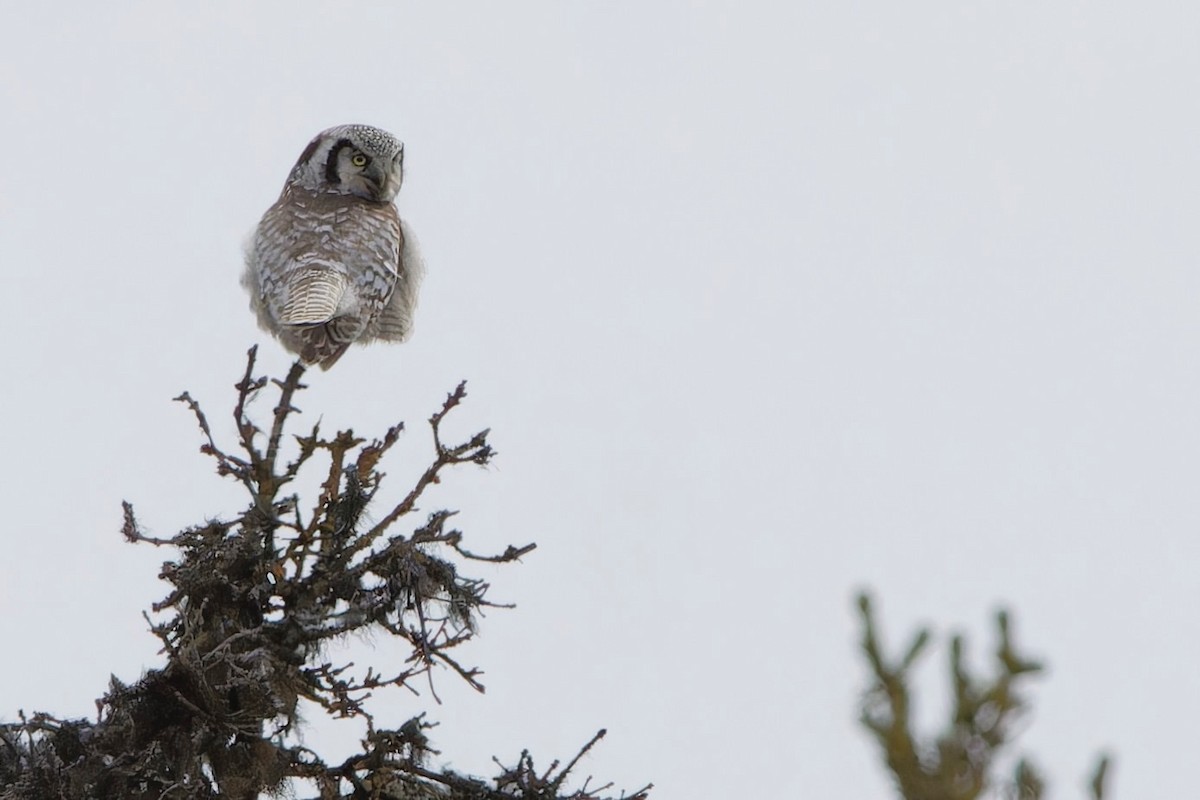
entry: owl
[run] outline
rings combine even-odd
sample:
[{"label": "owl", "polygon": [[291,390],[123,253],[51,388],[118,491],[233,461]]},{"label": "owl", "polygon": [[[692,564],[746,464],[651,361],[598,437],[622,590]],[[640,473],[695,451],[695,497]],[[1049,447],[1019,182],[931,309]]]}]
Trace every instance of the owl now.
[{"label": "owl", "polygon": [[386,131],[363,125],[342,125],[321,132],[304,149],[289,176],[278,200],[266,211],[247,246],[243,282],[260,325],[305,362],[329,369],[353,342],[402,341],[409,338],[423,266],[414,238],[393,203],[403,178],[403,144]]}]

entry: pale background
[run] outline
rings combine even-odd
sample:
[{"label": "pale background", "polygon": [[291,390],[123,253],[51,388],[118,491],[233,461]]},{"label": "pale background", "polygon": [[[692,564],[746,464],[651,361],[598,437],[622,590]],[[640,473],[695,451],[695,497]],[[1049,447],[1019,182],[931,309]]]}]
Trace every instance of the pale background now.
[{"label": "pale background", "polygon": [[[427,503],[452,506],[476,549],[537,541],[525,565],[482,572],[518,611],[491,613],[466,660],[486,669],[487,696],[458,691],[447,674],[435,741],[459,769],[492,775],[491,756],[569,757],[601,725],[611,733],[580,769],[631,789],[653,780],[657,797],[891,797],[885,775],[854,717],[864,677],[851,598],[859,586],[874,588],[893,648],[921,621],[971,633],[976,656],[991,646],[991,612],[1008,604],[1023,647],[1051,662],[1022,744],[1050,772],[1055,797],[1077,797],[1097,749],[1113,748],[1119,797],[1194,795],[1195,721],[1200,715],[1200,372],[1197,355],[1200,12],[1175,3],[624,3],[421,6],[405,3],[0,3],[0,268],[3,276],[0,505],[0,718],[24,709],[90,716],[112,673],[129,682],[160,661],[139,612],[166,592],[155,576],[164,554],[119,538],[121,499],[159,536],[242,508],[237,487],[214,476],[186,410],[169,399],[186,387],[224,422],[248,345],[262,342],[264,365],[281,374],[289,360],[255,328],[239,283],[240,247],[311,135],[338,122],[375,123],[405,140],[408,171],[399,206],[419,234],[429,267],[412,342],[351,352],[300,400],[308,419],[374,433],[403,418],[411,431],[389,469],[398,495],[429,449],[423,420],[461,377],[472,391],[451,432],[490,426],[500,455],[493,470],[458,470]],[[307,741],[336,753],[354,734],[320,724]],[[382,707],[395,722],[426,706],[396,693]],[[939,649],[923,686],[942,687]],[[932,720],[941,704],[925,693],[921,715]]]}]

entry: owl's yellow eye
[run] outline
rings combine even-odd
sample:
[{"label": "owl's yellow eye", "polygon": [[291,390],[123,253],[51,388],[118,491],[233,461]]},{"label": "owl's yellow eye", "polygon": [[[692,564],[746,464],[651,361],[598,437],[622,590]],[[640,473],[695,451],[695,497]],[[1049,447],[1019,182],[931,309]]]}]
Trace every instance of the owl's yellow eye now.
[{"label": "owl's yellow eye", "polygon": [[363,167],[368,163],[368,159],[363,153],[357,153],[351,157],[351,164],[357,167]]}]

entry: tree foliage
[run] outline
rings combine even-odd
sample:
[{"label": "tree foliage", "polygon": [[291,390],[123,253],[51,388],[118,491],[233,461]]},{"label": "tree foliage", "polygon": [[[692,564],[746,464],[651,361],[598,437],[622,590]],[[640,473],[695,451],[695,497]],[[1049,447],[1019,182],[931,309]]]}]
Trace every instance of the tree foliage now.
[{"label": "tree foliage", "polygon": [[[265,794],[342,798],[521,798],[542,800],[600,798],[610,786],[567,788],[580,758],[605,734],[601,730],[572,760],[539,771],[526,751],[488,781],[434,766],[433,725],[422,712],[394,729],[377,726],[373,707],[378,691],[399,688],[436,694],[432,670],[442,668],[480,691],[479,670],[462,662],[457,652],[475,636],[478,613],[493,604],[486,581],[465,574],[472,562],[514,563],[535,545],[509,546],[502,554],[480,555],[465,548],[463,533],[449,525],[455,512],[442,509],[420,516],[417,505],[449,469],[461,464],[487,465],[495,455],[485,430],[456,445],[442,441],[441,423],[467,396],[461,383],[429,420],[434,446],[433,460],[399,501],[380,511],[383,457],[401,440],[402,423],[369,440],[344,429],[327,438],[316,424],[302,435],[288,436],[304,369],[298,362],[282,381],[256,376],[254,348],[236,388],[234,447],[219,444],[200,405],[185,392],[177,399],[191,408],[203,437],[202,452],[214,460],[218,474],[244,486],[249,505],[230,519],[210,520],[165,539],[147,536],[125,502],[123,534],[130,542],[167,548],[173,553],[160,572],[172,589],[148,617],[166,662],[130,685],[113,678],[93,721],[37,713],[0,726],[0,798],[7,800],[114,798],[145,800],[228,798],[247,800]],[[333,716],[362,722],[361,751],[335,764],[297,743],[302,699]],[[354,634],[394,637],[410,651],[403,664],[365,667],[326,658],[327,643]],[[266,425],[258,425],[249,411],[266,393],[278,396]],[[300,477],[315,471],[321,480],[315,498],[292,491]],[[645,800],[648,787],[622,797]]]},{"label": "tree foliage", "polygon": [[[513,563],[536,548],[530,543],[487,555],[467,550],[447,508],[420,516],[417,505],[450,468],[467,463],[486,467],[495,455],[484,430],[455,445],[443,441],[441,423],[467,396],[461,383],[429,419],[434,456],[408,491],[382,511],[383,458],[401,440],[402,423],[369,440],[344,429],[326,438],[318,423],[302,435],[288,435],[305,368],[297,362],[282,381],[255,375],[255,349],[250,350],[232,410],[237,432],[232,448],[219,444],[200,405],[185,392],[177,399],[192,411],[218,475],[239,482],[248,498],[244,511],[228,519],[212,519],[163,540],[144,534],[129,503],[124,503],[123,536],[131,542],[170,549],[160,575],[172,588],[147,617],[166,660],[130,685],[114,678],[97,704],[97,719],[63,719],[39,712],[0,726],[0,800],[194,800],[278,796],[365,800],[603,800],[611,785],[567,787],[581,759],[606,734],[602,729],[568,761],[539,770],[526,750],[488,780],[437,767],[430,722],[419,712],[394,729],[376,723],[376,693],[393,688],[436,695],[433,671],[447,672],[481,692],[480,671],[461,662],[460,646],[474,638],[481,609],[503,607],[488,599],[489,584],[466,574],[472,562]],[[864,593],[858,600],[869,680],[861,705],[861,721],[878,744],[902,800],[1042,800],[1046,783],[1030,760],[1020,758],[1008,777],[996,777],[1028,706],[1026,686],[1042,665],[1017,651],[1007,612],[996,616],[997,639],[991,675],[981,676],[969,669],[962,636],[950,639],[950,720],[939,734],[921,735],[913,722],[912,671],[932,640],[929,629],[918,630],[897,658],[886,655],[870,600]],[[329,716],[362,722],[361,751],[333,764],[299,743],[302,700]],[[328,659],[328,643],[355,634],[393,637],[409,650],[403,663],[384,668]],[[1102,756],[1089,784],[1092,800],[1105,800],[1110,760]],[[266,392],[277,398],[265,425],[256,423],[250,411]],[[317,475],[315,497],[294,490],[302,476]],[[650,785],[619,797],[646,800]]]},{"label": "tree foliage", "polygon": [[[973,673],[966,662],[964,637],[955,635],[949,647],[951,696],[950,719],[942,732],[931,737],[920,735],[914,728],[911,671],[932,640],[927,628],[919,629],[898,659],[885,656],[870,598],[864,593],[857,598],[862,627],[862,650],[872,675],[862,701],[860,720],[877,742],[902,800],[973,800],[994,795],[1015,800],[1042,800],[1046,783],[1030,760],[1019,758],[1011,778],[996,778],[997,763],[1015,737],[1017,725],[1029,707],[1025,692],[1027,681],[1044,669],[1039,662],[1019,653],[1013,641],[1009,614],[1001,609],[996,616],[997,641],[991,676],[983,677]],[[1090,785],[1092,800],[1104,800],[1109,758],[1101,756]]]}]

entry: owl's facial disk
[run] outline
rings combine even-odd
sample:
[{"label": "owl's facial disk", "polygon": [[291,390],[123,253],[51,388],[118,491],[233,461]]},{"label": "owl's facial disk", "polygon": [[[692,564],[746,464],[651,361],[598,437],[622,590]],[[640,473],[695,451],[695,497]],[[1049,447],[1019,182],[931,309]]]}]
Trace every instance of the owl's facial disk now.
[{"label": "owl's facial disk", "polygon": [[332,176],[327,176],[335,179],[339,190],[375,202],[391,202],[401,187],[403,168],[403,150],[399,151],[391,160],[359,150],[350,143],[341,143],[336,152],[336,167]]}]

